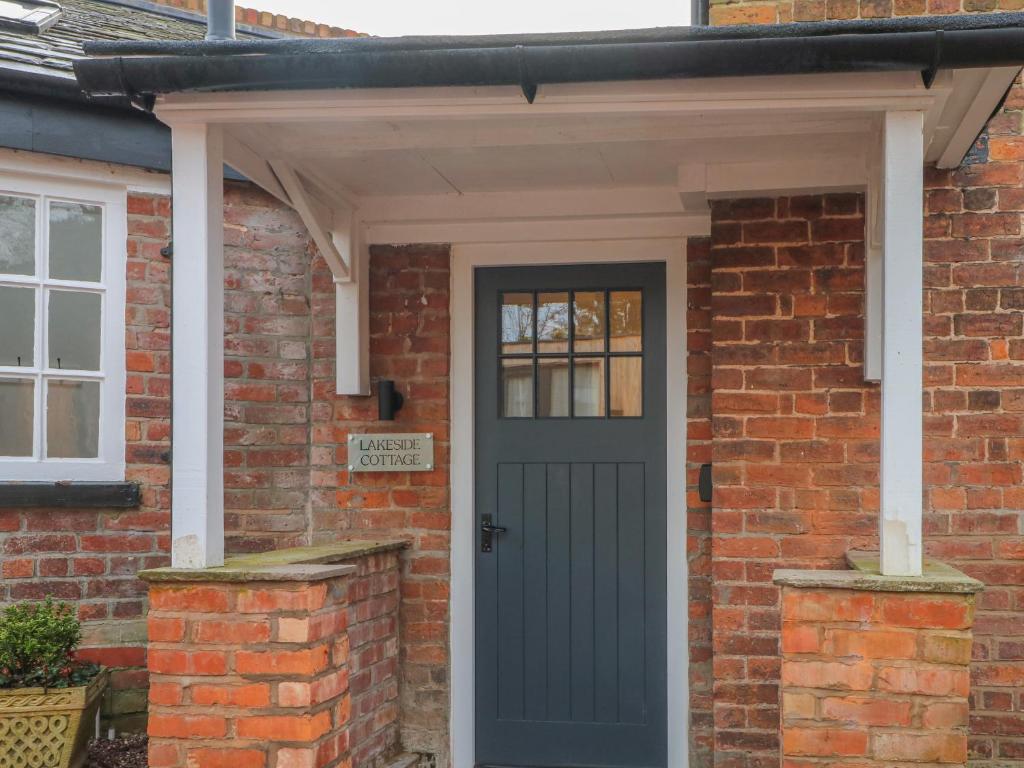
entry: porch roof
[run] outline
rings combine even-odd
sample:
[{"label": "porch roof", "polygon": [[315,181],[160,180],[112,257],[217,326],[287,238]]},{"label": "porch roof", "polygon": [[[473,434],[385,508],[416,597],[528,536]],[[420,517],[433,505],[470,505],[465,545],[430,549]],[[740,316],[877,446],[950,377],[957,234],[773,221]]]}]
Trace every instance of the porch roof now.
[{"label": "porch roof", "polygon": [[76,73],[84,90],[94,95],[148,96],[176,92],[452,86],[519,85],[531,102],[539,84],[839,72],[920,71],[928,85],[940,69],[1016,66],[1024,62],[1024,12],[985,15],[842,21],[756,26],[693,27],[555,34],[378,38],[331,40],[184,41],[94,42],[85,47],[88,54],[101,57],[75,62]]}]

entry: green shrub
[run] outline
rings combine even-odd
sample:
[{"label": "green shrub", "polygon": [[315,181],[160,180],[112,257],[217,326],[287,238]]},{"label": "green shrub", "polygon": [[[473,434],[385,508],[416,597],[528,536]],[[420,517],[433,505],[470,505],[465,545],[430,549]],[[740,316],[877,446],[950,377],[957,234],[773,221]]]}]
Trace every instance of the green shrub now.
[{"label": "green shrub", "polygon": [[67,603],[56,603],[49,597],[42,603],[23,603],[7,606],[0,615],[0,688],[44,687],[49,688],[61,688],[84,685],[99,672],[97,665],[76,661],[72,655],[81,640],[81,627],[74,610]]}]

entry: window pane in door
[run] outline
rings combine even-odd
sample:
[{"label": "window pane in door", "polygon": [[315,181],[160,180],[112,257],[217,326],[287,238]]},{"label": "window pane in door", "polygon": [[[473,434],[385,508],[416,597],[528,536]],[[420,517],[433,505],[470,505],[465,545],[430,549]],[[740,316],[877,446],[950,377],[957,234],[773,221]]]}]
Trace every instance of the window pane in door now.
[{"label": "window pane in door", "polygon": [[0,379],[0,456],[9,457],[28,457],[33,455],[34,382],[30,380],[12,379]]},{"label": "window pane in door", "polygon": [[91,381],[50,380],[47,386],[46,421],[47,443],[47,458],[94,458],[98,457],[100,396],[100,383]]},{"label": "window pane in door", "polygon": [[564,353],[568,351],[569,326],[569,301],[567,292],[558,292],[554,293],[539,293],[537,299],[537,353]]},{"label": "window pane in door", "polygon": [[34,199],[0,195],[0,273],[23,275],[35,275],[35,203]]},{"label": "window pane in door", "polygon": [[51,278],[71,280],[99,282],[101,278],[102,252],[102,210],[100,206],[56,201],[50,203],[49,216],[49,274]]},{"label": "window pane in door", "polygon": [[557,358],[538,358],[538,417],[569,417],[569,358],[559,357]]},{"label": "window pane in door", "polygon": [[505,293],[502,298],[501,320],[502,354],[531,353],[533,336],[533,295],[529,293]]},{"label": "window pane in door", "polygon": [[642,357],[611,357],[610,361],[611,417],[637,417],[642,416],[642,395],[643,391],[642,370]]},{"label": "window pane in door", "polygon": [[24,287],[0,286],[0,366],[23,366],[30,367],[34,365],[35,313],[36,289]]},{"label": "window pane in door", "polygon": [[574,359],[574,378],[573,382],[574,416],[579,417],[605,417],[605,357],[588,358],[578,357]]},{"label": "window pane in door", "polygon": [[575,292],[574,297],[573,319],[574,325],[574,351],[578,353],[589,352],[604,352],[605,322],[605,295],[603,291],[597,292]]},{"label": "window pane in door", "polygon": [[48,333],[48,364],[50,368],[62,370],[99,370],[100,357],[101,299],[100,294],[68,291],[49,291]]},{"label": "window pane in door", "polygon": [[611,291],[609,299],[610,349],[614,352],[637,352],[642,350],[642,293],[638,291]]},{"label": "window pane in door", "polygon": [[502,394],[502,415],[511,418],[533,418],[533,409],[534,390],[533,363],[532,358],[513,358],[501,360]]}]

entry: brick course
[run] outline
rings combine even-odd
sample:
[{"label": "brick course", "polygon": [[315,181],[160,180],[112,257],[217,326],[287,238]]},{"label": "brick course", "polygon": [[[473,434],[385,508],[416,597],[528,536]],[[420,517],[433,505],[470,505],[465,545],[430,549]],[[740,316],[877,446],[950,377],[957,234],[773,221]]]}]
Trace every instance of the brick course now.
[{"label": "brick course", "polygon": [[[407,401],[391,425],[377,420],[377,398],[335,396],[335,308],[333,279],[327,266],[319,256],[313,264],[313,372],[311,500],[312,537],[315,544],[355,533],[360,536],[399,535],[411,541],[403,561],[400,614],[402,643],[400,660],[402,739],[406,750],[434,755],[439,765],[447,765],[449,688],[448,658],[450,510],[448,445],[449,431],[449,313],[450,255],[448,246],[373,247],[370,266],[370,371],[373,379],[392,378]],[[435,436],[435,468],[431,472],[350,474],[346,468],[346,443],[349,432],[390,430],[398,432],[429,432]]]},{"label": "brick course", "polygon": [[394,755],[398,747],[397,689],[399,554],[393,550],[355,558],[356,573],[318,581],[153,583],[150,592],[148,667],[151,676],[149,726],[151,768],[213,768],[224,765],[248,765],[257,768],[332,768],[336,766],[371,766]]},{"label": "brick course", "polygon": [[971,628],[974,612],[974,596],[957,594],[858,592],[839,589],[803,589],[784,585],[781,600],[781,746],[783,767],[796,768],[841,764],[853,766],[888,765],[895,763],[963,765],[967,757],[968,695],[970,684]]}]

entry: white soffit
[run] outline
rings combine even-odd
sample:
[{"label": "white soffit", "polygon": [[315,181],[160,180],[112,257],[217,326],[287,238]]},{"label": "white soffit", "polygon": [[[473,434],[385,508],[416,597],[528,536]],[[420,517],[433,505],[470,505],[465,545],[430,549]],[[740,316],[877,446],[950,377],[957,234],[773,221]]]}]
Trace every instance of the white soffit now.
[{"label": "white soffit", "polygon": [[[884,112],[911,109],[924,113],[926,160],[947,167],[959,164],[1017,72],[1012,69],[942,71],[928,89],[917,72],[811,75],[542,85],[533,104],[527,104],[517,88],[503,87],[174,94],[160,98],[156,114],[168,123],[210,122],[223,124],[229,143],[236,141],[268,161],[284,161],[331,196],[354,203],[397,196],[426,198],[541,191],[676,188],[681,177],[712,179],[728,195],[747,168],[753,177],[749,191],[862,188],[866,183],[866,157]],[[820,186],[820,173],[803,185],[794,170],[827,162],[844,173],[831,184]],[[772,165],[789,168],[786,185],[772,187]]]}]

